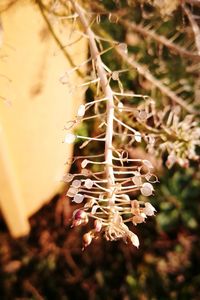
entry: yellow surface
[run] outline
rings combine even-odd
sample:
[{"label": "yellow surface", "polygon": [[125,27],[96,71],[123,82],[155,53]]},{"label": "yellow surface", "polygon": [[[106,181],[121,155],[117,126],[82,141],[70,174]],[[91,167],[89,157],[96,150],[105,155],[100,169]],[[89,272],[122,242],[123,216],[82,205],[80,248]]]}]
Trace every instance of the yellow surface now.
[{"label": "yellow surface", "polygon": [[[29,1],[19,1],[2,15],[2,21],[4,33],[3,45],[0,51],[0,96],[8,101],[0,100],[0,203],[2,211],[12,234],[16,236],[27,233],[29,229],[27,218],[35,212],[60,189],[60,180],[65,170],[65,159],[71,155],[71,147],[62,143],[65,133],[63,128],[67,120],[73,119],[83,96],[81,90],[76,89],[76,94],[70,94],[68,85],[62,85],[58,79],[71,67],[49,32],[37,6],[29,3]],[[66,48],[77,65],[86,59],[86,41],[82,40]],[[64,45],[69,44],[70,26],[63,26],[54,20],[54,25]],[[75,72],[71,79],[71,84],[78,83],[80,80]],[[78,39],[73,34],[72,40]]]}]

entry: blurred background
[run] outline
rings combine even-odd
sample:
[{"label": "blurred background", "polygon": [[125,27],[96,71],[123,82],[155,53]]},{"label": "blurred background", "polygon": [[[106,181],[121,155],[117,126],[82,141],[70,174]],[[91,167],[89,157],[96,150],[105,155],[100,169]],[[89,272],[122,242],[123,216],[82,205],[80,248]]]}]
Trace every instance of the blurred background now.
[{"label": "blurred background", "polygon": [[[145,146],[133,150],[133,156],[144,157],[151,160],[160,182],[155,186],[155,195],[149,200],[157,211],[156,216],[151,218],[145,223],[132,228],[141,241],[139,249],[129,246],[120,241],[110,243],[102,239],[95,240],[86,250],[82,252],[82,236],[87,230],[87,226],[71,228],[71,217],[75,207],[65,195],[68,186],[63,186],[61,179],[64,173],[70,169],[65,160],[72,155],[72,148],[62,143],[65,133],[63,129],[67,121],[73,119],[80,104],[84,99],[85,90],[79,89],[74,90],[74,84],[81,83],[91,69],[82,69],[68,78],[67,71],[87,59],[88,54],[87,39],[80,39],[73,30],[73,22],[67,23],[60,14],[64,9],[62,1],[11,1],[3,0],[0,4],[1,19],[0,32],[0,206],[0,299],[53,300],[83,299],[164,300],[175,299],[186,300],[200,300],[200,260],[199,256],[200,242],[200,177],[199,160],[190,161],[188,165],[181,166],[176,163],[169,169],[166,165],[168,152],[158,153],[159,157],[146,153]],[[126,43],[130,52],[138,62],[149,70],[153,77],[163,82],[168,89],[199,111],[199,74],[198,41],[194,49],[196,42],[191,23],[199,28],[200,13],[198,1],[166,1],[95,1],[82,1],[87,9],[100,16],[94,23],[94,29],[99,34],[105,33],[121,43]],[[123,73],[120,79],[126,89],[149,95],[156,100],[158,107],[162,110],[165,105],[173,105],[169,95],[142,74],[133,69],[128,73]],[[105,54],[102,59],[111,70],[127,67],[113,51],[113,55]],[[185,55],[179,50],[161,44],[151,33],[144,35],[144,29],[152,30],[158,37],[165,36],[168,41],[175,41],[175,45],[185,50]],[[133,31],[106,14],[105,10],[123,17],[137,25]],[[95,131],[95,124],[90,122],[79,126],[77,133],[88,135]],[[87,89],[85,101],[89,101],[93,95],[93,90]],[[80,153],[79,142],[75,144],[74,154]],[[72,168],[79,171],[81,167],[77,164]],[[183,5],[189,10],[189,17],[185,12]],[[84,148],[84,154],[89,156],[88,150]],[[69,43],[72,34],[74,43]],[[198,127],[200,120],[196,117]]]}]

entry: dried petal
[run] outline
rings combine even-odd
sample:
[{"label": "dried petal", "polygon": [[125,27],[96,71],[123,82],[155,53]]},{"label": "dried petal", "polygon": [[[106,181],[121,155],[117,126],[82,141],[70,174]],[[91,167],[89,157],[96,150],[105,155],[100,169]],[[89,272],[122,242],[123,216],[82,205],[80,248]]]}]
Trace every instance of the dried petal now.
[{"label": "dried petal", "polygon": [[94,205],[91,210],[91,214],[95,214],[97,210],[99,207],[99,205]]},{"label": "dried petal", "polygon": [[128,200],[126,201],[130,202],[130,198],[129,195],[125,194],[121,194],[121,199]]},{"label": "dried petal", "polygon": [[154,145],[155,143],[155,137],[152,135],[148,135],[148,141],[150,145]]},{"label": "dried petal", "polygon": [[140,214],[141,215],[136,215],[132,217],[132,223],[135,225],[142,223],[146,220],[145,219],[146,215],[144,218],[144,216]]},{"label": "dried petal", "polygon": [[166,162],[167,167],[170,168],[176,163],[177,159],[176,155],[174,153],[170,153],[172,154],[169,154]]},{"label": "dried petal", "polygon": [[145,121],[148,117],[148,116],[145,110],[141,110],[140,112],[139,110],[138,117],[141,121]]},{"label": "dried petal", "polygon": [[78,220],[79,219],[85,219],[87,217],[87,213],[84,211],[79,209],[75,211],[73,215],[74,219]]},{"label": "dried petal", "polygon": [[89,161],[86,159],[84,159],[81,164],[81,167],[84,168],[86,167]]},{"label": "dried petal", "polygon": [[84,247],[86,247],[91,243],[93,238],[91,232],[89,232],[83,235],[83,243]]},{"label": "dried petal", "polygon": [[131,200],[131,205],[132,209],[137,209],[141,206],[140,205],[138,200],[133,200],[132,202]]},{"label": "dried petal", "polygon": [[156,210],[151,204],[152,203],[147,202],[146,204],[145,202],[145,209],[144,207],[143,211],[147,216],[153,216]]},{"label": "dried petal", "polygon": [[70,197],[74,197],[75,195],[78,191],[78,189],[73,187],[70,187],[67,193],[67,196]]},{"label": "dried petal", "polygon": [[73,179],[74,177],[75,176],[69,173],[65,174],[63,177],[63,181],[66,182],[71,182]]},{"label": "dried petal", "polygon": [[91,175],[91,171],[87,169],[85,169],[85,168],[81,170],[81,174],[84,176],[90,176]]},{"label": "dried petal", "polygon": [[152,163],[148,160],[143,160],[143,164],[149,168],[153,168],[153,167]]},{"label": "dried petal", "polygon": [[84,185],[87,189],[91,189],[93,185],[93,181],[90,179],[86,179]]},{"label": "dried petal", "polygon": [[120,43],[118,46],[119,50],[124,52],[126,55],[128,52],[127,44],[125,43]]},{"label": "dried petal", "polygon": [[141,142],[141,136],[140,132],[136,131],[135,134],[135,141],[137,142]]},{"label": "dried petal", "polygon": [[114,80],[118,80],[119,78],[119,72],[118,71],[114,71],[112,74],[112,79]]},{"label": "dried petal", "polygon": [[142,180],[141,176],[136,176],[132,177],[132,179],[133,183],[137,186],[141,186],[142,184]]},{"label": "dried petal", "polygon": [[74,143],[74,142],[76,138],[77,137],[73,134],[69,133],[65,136],[65,138],[64,142],[68,144],[70,144]]},{"label": "dried petal", "polygon": [[94,222],[94,227],[96,232],[100,232],[102,228],[102,221],[96,219]]},{"label": "dried petal", "polygon": [[85,105],[81,104],[83,105],[80,105],[78,109],[77,116],[82,117],[85,115]]},{"label": "dried petal", "polygon": [[132,232],[131,232],[130,236],[130,240],[133,245],[138,248],[139,246],[139,240],[137,236],[137,235]]},{"label": "dried petal", "polygon": [[76,194],[73,199],[72,202],[78,203],[77,204],[82,202],[84,198],[84,195],[80,194]]},{"label": "dried petal", "polygon": [[147,196],[148,196],[152,195],[153,189],[153,187],[150,183],[146,182],[141,186],[143,187],[139,190],[141,191],[142,195]]},{"label": "dried petal", "polygon": [[79,180],[75,180],[72,182],[72,186],[76,188],[79,188],[81,185],[81,181]]},{"label": "dried petal", "polygon": [[123,110],[124,105],[122,104],[124,103],[120,102],[118,104],[118,108],[119,112],[122,112]]}]

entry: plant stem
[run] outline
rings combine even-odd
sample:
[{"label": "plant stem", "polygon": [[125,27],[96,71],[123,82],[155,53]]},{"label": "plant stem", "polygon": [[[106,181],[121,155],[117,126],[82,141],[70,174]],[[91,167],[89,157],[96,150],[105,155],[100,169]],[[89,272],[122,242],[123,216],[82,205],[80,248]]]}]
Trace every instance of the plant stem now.
[{"label": "plant stem", "polygon": [[89,26],[89,23],[85,17],[82,9],[76,1],[70,0],[71,3],[75,11],[78,15],[81,23],[84,28],[87,35],[88,35],[91,54],[91,56],[95,64],[98,77],[99,77],[101,87],[107,100],[107,106],[106,104],[107,114],[107,125],[106,129],[105,150],[105,158],[106,164],[105,169],[108,182],[107,187],[110,192],[108,193],[109,201],[109,205],[113,205],[115,200],[114,201],[113,192],[115,183],[115,179],[112,164],[112,145],[113,131],[114,113],[114,109],[113,92],[110,86],[107,78],[107,74],[103,66],[103,62],[102,62],[100,54],[95,41],[95,36],[93,32]]}]

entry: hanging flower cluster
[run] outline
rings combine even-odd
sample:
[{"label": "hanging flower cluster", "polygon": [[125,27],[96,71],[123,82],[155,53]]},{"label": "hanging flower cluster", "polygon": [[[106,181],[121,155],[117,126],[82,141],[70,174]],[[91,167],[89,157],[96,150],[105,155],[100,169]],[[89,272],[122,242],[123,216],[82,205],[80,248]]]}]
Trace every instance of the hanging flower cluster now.
[{"label": "hanging flower cluster", "polygon": [[[131,223],[135,226],[146,221],[147,216],[153,216],[155,212],[155,208],[147,201],[143,202],[135,199],[136,194],[141,194],[144,198],[153,195],[154,191],[153,184],[158,181],[157,177],[152,173],[153,167],[150,161],[143,159],[131,159],[125,146],[122,145],[120,150],[115,148],[115,141],[124,137],[128,145],[142,142],[142,134],[119,119],[121,114],[131,108],[125,107],[119,99],[123,95],[114,95],[114,106],[111,155],[112,160],[111,164],[106,161],[104,152],[91,156],[80,156],[74,157],[72,163],[79,160],[81,161],[81,173],[75,174],[66,174],[62,180],[70,184],[67,194],[72,200],[72,202],[84,205],[73,213],[73,226],[85,225],[92,219],[92,229],[83,236],[83,241],[84,247],[88,246],[93,240],[104,234],[105,238],[110,241],[117,240],[122,238],[125,242],[130,241],[134,246],[139,247],[139,242],[138,237],[130,230],[126,224]],[[105,103],[109,100],[102,98],[93,101],[79,107],[76,120],[68,122],[66,128],[72,127],[77,124],[77,119],[87,120],[89,118],[94,118],[98,120],[101,131],[99,135],[94,137],[79,136],[68,132],[65,138],[65,143],[73,143],[77,137],[82,140],[87,140],[79,147],[83,147],[94,140],[97,146],[100,143],[106,143],[107,113]],[[107,172],[108,167],[112,169],[113,176],[111,184]],[[93,112],[98,111],[104,107],[105,111],[98,114],[91,114],[90,108],[94,108]],[[103,145],[100,145],[96,148],[101,149]]]},{"label": "hanging flower cluster", "polygon": [[[92,229],[83,236],[83,248],[89,245],[93,239],[97,239],[102,233],[108,241],[122,239],[126,242],[130,242],[137,247],[139,246],[139,240],[136,234],[131,231],[127,224],[131,223],[135,226],[146,221],[147,216],[153,216],[156,210],[147,200],[144,202],[136,200],[137,194],[141,194],[144,198],[153,195],[154,191],[153,183],[158,182],[157,178],[152,172],[153,167],[150,161],[143,159],[135,159],[129,157],[128,146],[140,143],[145,140],[143,134],[129,125],[125,117],[131,108],[125,105],[123,99],[138,97],[146,100],[146,96],[125,92],[119,78],[119,72],[116,71],[112,72],[103,62],[101,58],[101,53],[98,48],[96,37],[89,25],[87,18],[87,13],[75,0],[70,0],[71,5],[85,31],[89,41],[92,64],[93,69],[90,82],[85,83],[84,85],[91,84],[96,85],[96,96],[93,100],[78,108],[76,119],[67,123],[66,128],[69,131],[82,121],[91,120],[95,121],[96,135],[91,137],[77,135],[68,131],[65,138],[65,143],[72,144],[77,138],[83,141],[80,149],[93,142],[96,149],[96,155],[73,157],[71,164],[79,159],[81,167],[81,172],[77,174],[65,174],[64,181],[70,184],[67,195],[74,203],[81,204],[82,207],[74,211],[72,225],[75,226],[84,225],[90,222]],[[126,44],[117,43],[115,46],[125,53],[128,51]],[[117,81],[119,89],[114,91],[111,87],[111,81]]]}]

